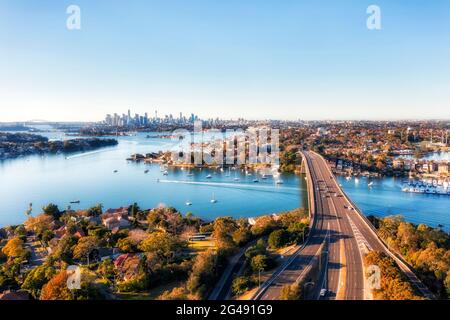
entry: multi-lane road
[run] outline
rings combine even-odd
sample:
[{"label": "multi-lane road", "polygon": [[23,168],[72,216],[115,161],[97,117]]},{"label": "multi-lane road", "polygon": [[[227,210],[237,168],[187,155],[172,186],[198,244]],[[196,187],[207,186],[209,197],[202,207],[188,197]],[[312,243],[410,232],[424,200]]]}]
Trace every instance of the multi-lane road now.
[{"label": "multi-lane road", "polygon": [[[371,298],[370,290],[364,276],[364,268],[363,257],[366,252],[373,250],[384,252],[394,258],[400,268],[423,295],[432,299],[431,294],[403,261],[392,253],[378,237],[370,223],[346,195],[338,184],[324,158],[315,152],[302,152],[307,171],[308,191],[313,220],[312,229],[307,243],[299,247],[290,259],[273,273],[272,277],[262,285],[254,297],[255,299],[270,300],[279,299],[282,287],[286,284],[291,284],[304,275],[326,236],[329,235],[328,258],[325,286],[328,292],[324,299],[362,300]],[[316,289],[322,289],[322,283],[316,284]]]}]

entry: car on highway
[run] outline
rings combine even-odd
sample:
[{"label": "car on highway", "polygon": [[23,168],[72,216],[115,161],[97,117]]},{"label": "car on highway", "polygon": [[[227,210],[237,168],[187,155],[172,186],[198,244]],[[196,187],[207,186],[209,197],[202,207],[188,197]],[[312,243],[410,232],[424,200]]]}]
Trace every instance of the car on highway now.
[{"label": "car on highway", "polygon": [[323,288],[325,289],[321,289],[320,292],[320,297],[325,297],[328,291],[326,290],[328,289]]}]

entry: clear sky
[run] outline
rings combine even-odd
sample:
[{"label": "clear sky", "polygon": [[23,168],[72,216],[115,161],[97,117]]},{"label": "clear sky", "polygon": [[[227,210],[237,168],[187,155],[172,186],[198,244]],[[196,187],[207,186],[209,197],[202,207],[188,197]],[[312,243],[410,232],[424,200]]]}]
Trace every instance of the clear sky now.
[{"label": "clear sky", "polygon": [[[171,0],[151,1],[77,0],[65,1],[43,0],[0,0],[0,122],[37,119],[54,120],[101,120],[106,113],[124,113],[129,108],[139,113],[195,113],[203,117],[266,119],[349,119],[450,118],[450,0],[440,0]],[[69,31],[66,27],[66,9],[71,3],[81,7],[81,30]],[[381,8],[382,30],[367,30],[367,6],[375,4]]]}]

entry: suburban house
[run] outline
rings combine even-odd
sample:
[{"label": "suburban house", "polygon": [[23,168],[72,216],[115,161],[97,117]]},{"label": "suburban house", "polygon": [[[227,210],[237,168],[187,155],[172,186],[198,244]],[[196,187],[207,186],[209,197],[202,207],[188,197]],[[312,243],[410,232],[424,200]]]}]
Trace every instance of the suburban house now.
[{"label": "suburban house", "polygon": [[107,228],[110,230],[117,229],[126,228],[130,226],[131,224],[129,220],[128,219],[128,208],[122,207],[121,208],[115,209],[109,209],[105,211],[106,212],[101,215],[102,224]]}]

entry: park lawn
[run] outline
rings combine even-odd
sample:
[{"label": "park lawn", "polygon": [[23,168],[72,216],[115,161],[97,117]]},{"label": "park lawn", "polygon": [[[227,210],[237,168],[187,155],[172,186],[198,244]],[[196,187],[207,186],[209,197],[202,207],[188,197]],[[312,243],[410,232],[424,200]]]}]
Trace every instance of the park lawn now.
[{"label": "park lawn", "polygon": [[174,281],[156,287],[151,289],[147,292],[140,292],[120,293],[116,294],[119,299],[128,300],[154,300],[166,291],[170,291],[174,288],[181,286],[185,283],[181,281]]},{"label": "park lawn", "polygon": [[210,240],[194,241],[189,241],[189,248],[193,249],[193,250],[201,252],[201,251],[205,251],[209,249],[214,249],[216,248],[215,241],[211,239]]}]

